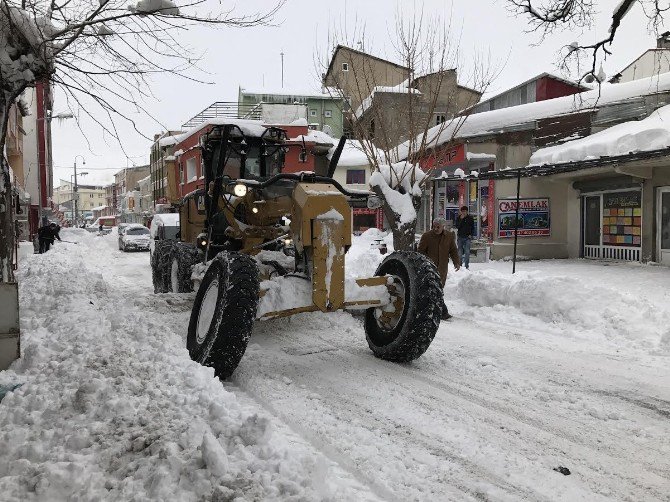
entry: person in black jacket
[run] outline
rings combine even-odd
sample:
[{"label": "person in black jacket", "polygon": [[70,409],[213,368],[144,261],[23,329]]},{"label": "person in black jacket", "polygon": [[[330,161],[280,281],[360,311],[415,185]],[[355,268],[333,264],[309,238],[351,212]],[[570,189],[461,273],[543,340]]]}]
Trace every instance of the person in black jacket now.
[{"label": "person in black jacket", "polygon": [[47,252],[56,239],[61,240],[59,234],[60,230],[60,226],[53,222],[38,229],[39,249],[40,254]]},{"label": "person in black jacket", "polygon": [[469,263],[471,242],[475,232],[475,227],[474,218],[468,214],[468,207],[463,205],[460,209],[460,214],[456,219],[454,225],[457,229],[457,244],[461,262],[466,267],[464,268],[469,269]]}]

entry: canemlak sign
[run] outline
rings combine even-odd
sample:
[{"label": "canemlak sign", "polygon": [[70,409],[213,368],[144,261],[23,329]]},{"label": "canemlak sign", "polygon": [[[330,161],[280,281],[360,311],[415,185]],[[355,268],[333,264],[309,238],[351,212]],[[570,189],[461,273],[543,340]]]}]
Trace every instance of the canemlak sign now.
[{"label": "canemlak sign", "polygon": [[[548,198],[521,198],[519,202],[518,227],[518,235],[523,237],[546,236],[550,236],[550,203]],[[515,222],[517,207],[517,200],[515,199],[498,199],[498,238],[504,238],[514,237]]]}]

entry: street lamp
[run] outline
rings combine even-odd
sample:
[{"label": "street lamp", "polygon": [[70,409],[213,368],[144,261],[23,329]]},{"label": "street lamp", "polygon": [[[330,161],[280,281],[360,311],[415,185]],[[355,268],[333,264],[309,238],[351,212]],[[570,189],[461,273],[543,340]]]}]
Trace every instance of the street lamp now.
[{"label": "street lamp", "polygon": [[[73,174],[74,175],[70,175],[71,193],[71,217],[73,226],[78,226],[77,222],[74,218],[74,202],[75,204],[74,188],[73,179],[75,175]],[[77,175],[80,176],[84,176],[88,175],[88,172],[81,172]]]},{"label": "street lamp", "polygon": [[81,157],[83,166],[86,164],[84,157],[81,155],[76,155],[74,159],[74,225],[77,226],[78,224],[78,200],[77,171],[77,157]]}]

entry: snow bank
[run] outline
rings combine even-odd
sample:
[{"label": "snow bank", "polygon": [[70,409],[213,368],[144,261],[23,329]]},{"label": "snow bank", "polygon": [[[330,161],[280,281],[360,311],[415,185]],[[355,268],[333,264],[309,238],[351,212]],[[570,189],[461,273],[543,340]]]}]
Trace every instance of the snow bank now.
[{"label": "snow bank", "polygon": [[24,384],[0,401],[0,491],[2,500],[285,500],[312,500],[328,498],[316,484],[318,458],[303,455],[304,450],[273,434],[273,423],[243,404],[214,377],[213,371],[190,360],[182,336],[189,317],[189,298],[173,295],[157,297],[151,293],[148,260],[131,273],[115,274],[114,267],[132,260],[112,253],[117,241],[113,238],[91,236],[88,232],[63,229],[63,239],[80,241],[78,245],[57,243],[48,254],[28,256],[19,270],[22,317],[22,358],[0,376],[0,381]]},{"label": "snow bank", "polygon": [[572,277],[548,277],[536,272],[520,272],[513,276],[490,270],[465,275],[456,286],[456,295],[473,307],[513,308],[525,314],[573,331],[580,331],[587,337],[602,337],[614,341],[670,350],[670,316],[667,311],[661,311],[649,301],[617,289],[595,284],[588,284]]},{"label": "snow bank", "polygon": [[531,156],[529,164],[534,165],[552,164],[581,161],[608,156],[616,156],[643,151],[650,151],[670,147],[670,104],[654,111],[646,118],[640,121],[629,121],[609,128],[592,135],[555,146],[540,149]]}]

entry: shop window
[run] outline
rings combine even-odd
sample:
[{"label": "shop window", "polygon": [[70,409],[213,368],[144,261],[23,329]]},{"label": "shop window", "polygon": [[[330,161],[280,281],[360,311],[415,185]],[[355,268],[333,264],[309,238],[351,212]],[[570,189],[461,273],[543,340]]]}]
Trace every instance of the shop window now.
[{"label": "shop window", "polygon": [[365,169],[349,169],[346,173],[346,184],[365,184]]}]

